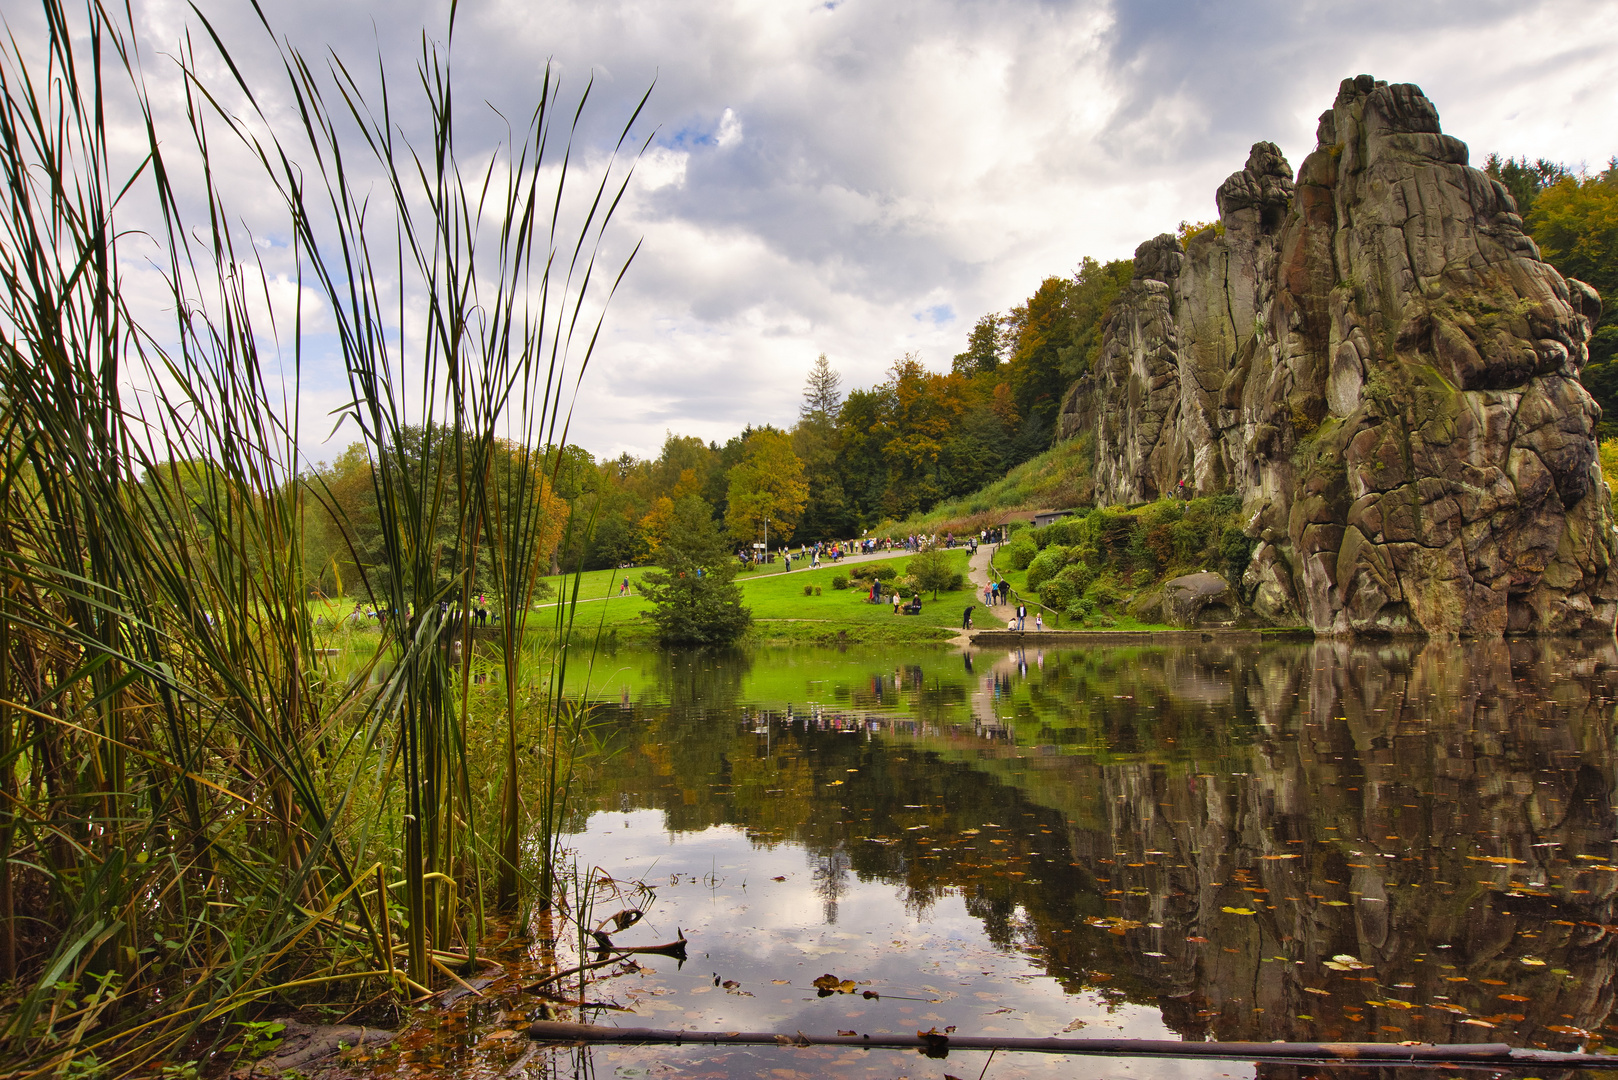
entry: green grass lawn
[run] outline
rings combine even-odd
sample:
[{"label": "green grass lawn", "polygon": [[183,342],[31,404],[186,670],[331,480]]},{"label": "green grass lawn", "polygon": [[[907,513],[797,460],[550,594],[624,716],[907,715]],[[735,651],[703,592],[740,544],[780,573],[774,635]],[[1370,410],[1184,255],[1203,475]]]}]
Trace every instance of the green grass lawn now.
[{"label": "green grass lawn", "polygon": [[[975,603],[974,628],[1002,628],[1005,622],[986,609],[970,584],[955,592],[925,593],[919,616],[895,615],[890,603],[874,605],[865,601],[866,589],[856,582],[843,591],[832,588],[833,577],[847,577],[856,566],[888,564],[903,574],[908,555],[847,566],[825,562],[819,569],[795,569],[787,574],[778,563],[738,574],[737,579],[754,620],[753,637],[760,640],[924,641],[946,639],[959,630],[965,605]],[[655,630],[646,614],[652,606],[640,595],[640,579],[649,568],[586,572],[579,577],[573,627],[574,638],[593,638],[598,631],[624,640],[651,639]],[[545,578],[552,594],[537,604],[527,626],[540,633],[554,627],[559,603],[574,596],[574,578]],[[313,601],[317,612],[333,619],[353,610],[353,600]],[[964,549],[948,552],[953,567],[965,575],[969,556]],[[631,582],[628,595],[618,595],[625,577]]]}]

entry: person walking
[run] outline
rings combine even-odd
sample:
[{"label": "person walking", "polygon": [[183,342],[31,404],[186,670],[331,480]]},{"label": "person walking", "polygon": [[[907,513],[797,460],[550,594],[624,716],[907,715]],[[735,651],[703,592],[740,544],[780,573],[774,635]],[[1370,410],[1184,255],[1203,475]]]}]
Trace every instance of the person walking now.
[{"label": "person walking", "polygon": [[1042,618],[1042,612],[1036,612],[1035,621],[1036,632],[1042,631],[1043,627]]},{"label": "person walking", "polygon": [[1016,609],[1015,614],[1017,622],[1016,628],[1019,632],[1024,630],[1024,626],[1026,615],[1026,605],[1020,603]]}]

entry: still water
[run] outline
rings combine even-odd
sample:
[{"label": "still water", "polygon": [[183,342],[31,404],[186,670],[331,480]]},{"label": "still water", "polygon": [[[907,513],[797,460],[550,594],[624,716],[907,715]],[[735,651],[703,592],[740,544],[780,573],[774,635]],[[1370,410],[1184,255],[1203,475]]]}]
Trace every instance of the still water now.
[{"label": "still water", "polygon": [[[958,1034],[1264,1041],[1500,1042],[1561,1050],[1598,1049],[1618,1027],[1613,1011],[1618,944],[1614,699],[1618,699],[1618,654],[1611,645],[1564,642],[1225,645],[993,652],[798,649],[723,656],[619,652],[594,669],[599,737],[610,757],[592,776],[573,841],[580,865],[653,892],[597,901],[597,920],[633,901],[647,917],[613,938],[620,946],[688,939],[688,961],[643,954],[585,989],[583,1020],[624,1026],[826,1034],[957,1030]],[[1254,1064],[954,1053],[940,1061],[909,1052],[786,1047],[533,1050],[499,1034],[536,1003],[527,999],[477,1010],[442,1067],[473,1074],[710,1077],[858,1077],[1253,1076]],[[1257,1074],[1300,1077],[1332,1070],[1266,1065]],[[813,980],[827,974],[841,990],[821,994]]]}]

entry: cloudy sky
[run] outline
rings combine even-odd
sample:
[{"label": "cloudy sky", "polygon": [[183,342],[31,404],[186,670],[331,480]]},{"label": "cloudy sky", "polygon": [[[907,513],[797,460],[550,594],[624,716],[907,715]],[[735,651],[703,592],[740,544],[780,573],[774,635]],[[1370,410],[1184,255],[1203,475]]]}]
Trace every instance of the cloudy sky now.
[{"label": "cloudy sky", "polygon": [[[1618,150],[1618,3],[1577,0],[1366,0],[1061,2],[1057,0],[663,0],[462,0],[452,49],[472,140],[502,137],[483,101],[516,116],[532,105],[547,60],[573,93],[595,77],[582,159],[594,169],[645,88],[656,83],[635,137],[651,139],[613,231],[609,255],[644,245],[611,309],[601,349],[580,394],[575,439],[597,455],[654,454],[666,430],[722,440],[749,422],[792,423],[808,365],[823,351],[851,386],[871,385],[907,350],[943,370],[978,316],[1018,304],[1046,275],[1071,273],[1083,255],[1114,259],[1184,219],[1212,219],[1214,189],[1260,138],[1277,142],[1296,169],[1341,78],[1361,73],[1420,84],[1478,163],[1489,150],[1599,166]],[[424,33],[442,40],[447,4],[421,1],[279,0],[265,5],[279,33],[298,46],[409,75]],[[242,0],[201,0],[252,76],[274,84],[277,58]],[[172,48],[192,17],[181,0],[136,0],[136,17],[149,49]],[[235,188],[251,214],[252,181]]]}]

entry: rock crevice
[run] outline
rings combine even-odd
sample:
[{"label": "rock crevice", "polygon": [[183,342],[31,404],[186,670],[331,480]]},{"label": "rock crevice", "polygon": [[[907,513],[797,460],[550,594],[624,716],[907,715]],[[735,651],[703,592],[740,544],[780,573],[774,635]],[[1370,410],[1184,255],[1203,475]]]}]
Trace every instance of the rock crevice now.
[{"label": "rock crevice", "polygon": [[1098,364],[1071,387],[1062,406],[1060,437],[1093,432],[1095,497],[1101,504],[1138,502],[1180,492],[1241,494],[1250,534],[1260,540],[1243,581],[1248,599],[1265,616],[1335,634],[1611,634],[1618,611],[1610,498],[1597,461],[1595,427],[1600,411],[1578,380],[1601,298],[1542,261],[1505,187],[1467,164],[1467,146],[1440,131],[1437,110],[1418,87],[1361,77],[1344,81],[1296,178],[1276,145],[1262,142],[1216,192],[1221,227],[1188,238],[1160,235],[1136,249],[1134,277],[1108,315]]}]

